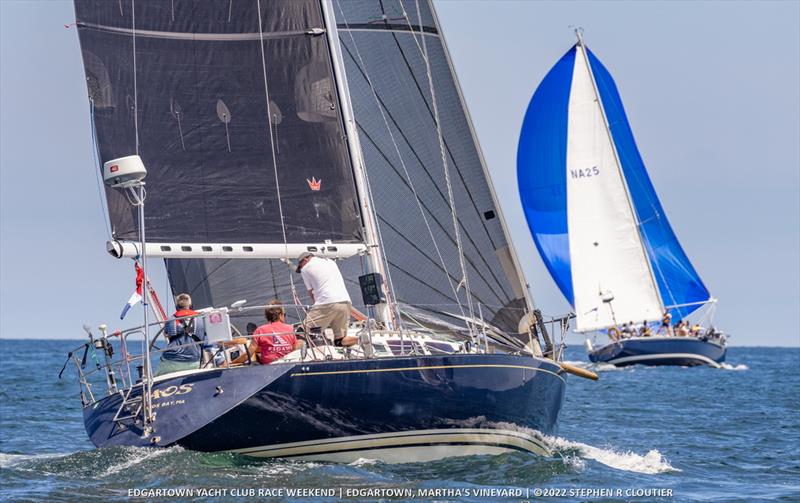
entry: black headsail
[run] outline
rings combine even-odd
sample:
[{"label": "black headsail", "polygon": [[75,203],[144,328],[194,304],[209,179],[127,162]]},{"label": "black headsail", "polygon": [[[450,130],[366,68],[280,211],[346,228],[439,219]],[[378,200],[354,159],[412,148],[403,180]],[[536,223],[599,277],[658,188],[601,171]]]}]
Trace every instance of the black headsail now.
[{"label": "black headsail", "polygon": [[[480,306],[486,321],[509,333],[516,333],[526,307],[525,294],[487,177],[486,171],[434,12],[427,0],[390,0],[360,1],[332,0],[358,132],[383,239],[383,250],[388,262],[397,299],[440,316],[445,312],[459,316],[467,303],[459,261],[457,241],[451,217],[450,197],[446,185],[442,149],[446,157],[473,303]],[[440,144],[436,113],[443,140]]]},{"label": "black headsail", "polygon": [[[360,243],[364,241],[354,180],[332,70],[332,63],[318,0],[171,0],[75,0],[76,16],[101,162],[138,152],[148,169],[146,215],[148,243]],[[290,303],[288,269],[277,260],[195,259],[168,259],[167,264],[173,290],[194,293],[196,306],[224,304],[240,298],[259,303],[276,296]],[[137,225],[133,209],[118,192],[109,189],[106,194],[114,239],[136,241]]]}]

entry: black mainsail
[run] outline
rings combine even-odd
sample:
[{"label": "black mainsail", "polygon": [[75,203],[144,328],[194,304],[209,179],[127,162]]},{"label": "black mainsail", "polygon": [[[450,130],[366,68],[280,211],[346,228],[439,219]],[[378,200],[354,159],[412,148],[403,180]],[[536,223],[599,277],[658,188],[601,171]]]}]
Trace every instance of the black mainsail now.
[{"label": "black mainsail", "polygon": [[[126,0],[118,2],[77,0],[76,15],[100,158],[104,161],[138,152],[148,168],[146,225],[148,242],[194,244],[235,243],[362,243],[363,237],[357,198],[319,1],[311,0],[217,2]],[[192,292],[198,305],[221,305],[240,298],[263,302],[274,296],[290,301],[287,266],[273,260],[204,259],[166,259],[173,292]],[[106,194],[114,239],[136,241],[138,229],[132,208],[119,192],[107,189]]]}]

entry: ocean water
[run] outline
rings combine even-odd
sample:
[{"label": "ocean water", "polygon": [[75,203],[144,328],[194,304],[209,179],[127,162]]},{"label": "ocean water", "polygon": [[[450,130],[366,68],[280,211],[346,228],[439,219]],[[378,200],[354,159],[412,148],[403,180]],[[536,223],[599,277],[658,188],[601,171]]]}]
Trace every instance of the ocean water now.
[{"label": "ocean water", "polygon": [[[79,342],[0,340],[4,360],[0,380],[0,499],[6,501],[115,501],[143,495],[138,500],[254,501],[271,495],[277,500],[340,500],[340,496],[350,500],[466,501],[800,501],[800,349],[770,348],[730,348],[724,369],[698,368],[599,367],[599,382],[570,377],[557,437],[550,438],[555,456],[544,458],[518,453],[496,456],[472,456],[429,463],[389,465],[366,459],[347,465],[310,462],[255,460],[235,455],[196,453],[176,447],[167,449],[123,448],[94,449],[83,430],[77,384],[70,373],[61,380],[56,379],[67,351]],[[581,347],[569,347],[566,359],[588,367]]]}]

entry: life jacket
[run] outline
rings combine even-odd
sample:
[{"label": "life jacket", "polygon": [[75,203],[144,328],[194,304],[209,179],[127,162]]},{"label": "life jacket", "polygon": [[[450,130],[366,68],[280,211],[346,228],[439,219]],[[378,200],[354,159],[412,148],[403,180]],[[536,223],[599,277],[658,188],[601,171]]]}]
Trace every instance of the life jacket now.
[{"label": "life jacket", "polygon": [[[176,338],[184,335],[188,335],[196,342],[200,342],[200,338],[195,333],[195,317],[179,319],[175,319],[176,327],[176,335],[168,340],[171,342]],[[198,312],[191,309],[181,309],[176,311],[173,315],[174,318],[178,318],[190,316],[195,316],[199,314]]]}]

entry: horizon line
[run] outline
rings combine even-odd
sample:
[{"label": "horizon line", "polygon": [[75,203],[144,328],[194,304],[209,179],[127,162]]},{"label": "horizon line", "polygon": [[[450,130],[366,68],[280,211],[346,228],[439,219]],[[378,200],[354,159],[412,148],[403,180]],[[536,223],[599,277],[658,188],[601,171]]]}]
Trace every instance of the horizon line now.
[{"label": "horizon line", "polygon": [[[9,338],[0,336],[0,341],[73,341],[71,342],[89,340],[86,338],[49,338],[39,337],[17,338],[19,337]],[[800,349],[800,344],[795,345],[786,345],[782,346],[778,345],[728,345],[727,348],[765,348]],[[580,346],[580,344],[573,344],[572,347]],[[139,338],[135,339],[139,341]],[[566,346],[570,348],[570,345]]]}]

